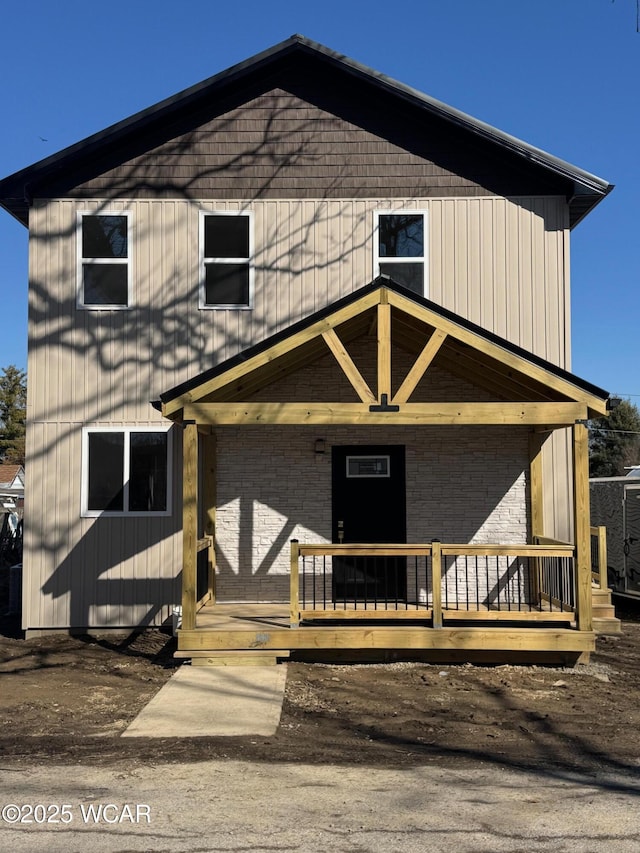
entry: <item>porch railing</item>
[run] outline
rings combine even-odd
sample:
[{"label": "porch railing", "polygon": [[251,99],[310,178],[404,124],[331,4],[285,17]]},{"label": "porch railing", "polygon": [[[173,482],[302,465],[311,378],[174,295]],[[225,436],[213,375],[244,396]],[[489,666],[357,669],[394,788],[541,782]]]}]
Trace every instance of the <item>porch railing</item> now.
[{"label": "porch railing", "polygon": [[[576,590],[575,561],[567,556],[552,559],[547,555],[542,555],[536,558],[536,573],[538,580],[539,596],[542,601],[549,602],[551,606],[566,612],[574,612],[576,608]],[[535,538],[535,544],[553,549],[560,549],[569,548],[573,553],[573,547],[559,540],[546,537],[539,536]],[[556,559],[566,561],[561,571],[558,571]]]},{"label": "porch railing", "polygon": [[608,586],[607,563],[607,549],[606,526],[592,526],[590,530],[591,554],[592,580],[600,589],[607,590]]},{"label": "porch railing", "polygon": [[215,578],[213,570],[213,537],[209,535],[205,535],[196,542],[196,609],[202,607],[206,602],[214,599],[215,595]]},{"label": "porch railing", "polygon": [[390,619],[431,620],[434,627],[442,627],[443,620],[482,619],[491,620],[550,619],[564,621],[572,619],[576,604],[575,548],[567,543],[547,542],[528,545],[446,544],[435,541],[425,544],[302,544],[295,540],[291,541],[291,625],[297,625],[301,620],[324,619]]}]

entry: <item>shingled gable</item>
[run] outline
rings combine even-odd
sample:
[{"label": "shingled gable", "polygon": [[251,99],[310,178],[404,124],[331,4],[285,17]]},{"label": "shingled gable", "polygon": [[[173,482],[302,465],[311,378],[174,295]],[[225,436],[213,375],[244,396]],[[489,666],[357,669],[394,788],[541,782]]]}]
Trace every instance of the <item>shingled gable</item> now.
[{"label": "shingled gable", "polygon": [[[536,195],[562,195],[568,199],[572,227],[613,188],[607,182],[304,37],[295,34],[288,40],[0,181],[0,204],[26,226],[29,207],[34,198],[76,197],[101,195],[79,187],[89,181],[195,130],[207,122],[269,92],[285,90],[301,102],[311,105],[356,127],[364,129],[444,171],[462,176],[470,185],[459,187],[458,195],[490,193],[509,196]],[[103,195],[149,197],[177,189],[189,197],[202,197],[186,181],[178,187],[173,176],[168,186],[140,181],[133,187],[118,186]],[[325,193],[336,197],[344,192],[338,182]],[[297,182],[296,196],[304,195],[305,178]],[[176,159],[187,150],[181,143],[174,152]],[[288,192],[278,186],[272,191],[285,198]],[[261,196],[269,195],[269,187],[260,191]]]},{"label": "shingled gable", "polygon": [[[391,305],[395,317],[391,339],[416,355],[414,383],[409,376],[390,398],[390,403],[407,403],[415,386],[433,359],[440,355],[447,369],[468,377],[470,370],[482,388],[499,391],[501,398],[518,403],[511,415],[503,402],[496,403],[496,417],[512,418],[515,423],[523,415],[526,402],[579,403],[581,411],[566,410],[576,418],[601,415],[607,412],[607,392],[485,330],[403,287],[386,276],[380,276],[368,285],[272,337],[161,395],[161,409],[166,416],[180,420],[185,412],[188,420],[194,413],[213,415],[215,405],[244,400],[258,389],[333,351],[363,404],[374,404],[380,400],[368,387],[348,356],[340,353],[341,345],[357,338],[372,328],[372,313],[381,302]],[[440,404],[445,418],[456,417]],[[486,417],[494,417],[490,403]],[[223,423],[225,415],[218,415],[216,423]],[[334,406],[335,418],[340,419],[338,408]],[[389,421],[403,417],[395,414]]]}]

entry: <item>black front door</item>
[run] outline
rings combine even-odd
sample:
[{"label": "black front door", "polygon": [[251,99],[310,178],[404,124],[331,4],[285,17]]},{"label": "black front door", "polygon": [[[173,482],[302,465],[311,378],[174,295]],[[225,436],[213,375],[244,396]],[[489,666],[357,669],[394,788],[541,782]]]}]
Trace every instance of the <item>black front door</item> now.
[{"label": "black front door", "polygon": [[[332,451],[332,537],[334,542],[357,543],[405,543],[406,537],[405,446],[393,445],[359,446],[333,446]],[[390,557],[350,557],[333,559],[333,595],[336,602],[365,601],[375,603],[406,601],[406,559]]]}]

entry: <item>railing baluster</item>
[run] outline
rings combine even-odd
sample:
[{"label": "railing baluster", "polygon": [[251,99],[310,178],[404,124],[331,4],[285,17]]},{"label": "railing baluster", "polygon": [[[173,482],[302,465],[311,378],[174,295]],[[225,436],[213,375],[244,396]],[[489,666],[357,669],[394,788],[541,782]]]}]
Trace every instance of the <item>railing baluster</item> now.
[{"label": "railing baluster", "polygon": [[298,540],[294,539],[291,542],[290,571],[290,623],[291,627],[295,627],[299,626],[300,616],[298,562],[299,564],[299,545]]},{"label": "railing baluster", "polygon": [[[510,568],[508,557],[505,563],[505,591],[507,610],[509,612],[511,611],[512,593],[511,585]],[[498,564],[500,558],[496,556],[496,563]]]},{"label": "railing baluster", "polygon": [[[444,589],[445,609],[450,609],[449,596],[448,594],[449,590],[449,586],[448,571],[450,565],[448,561],[449,558],[445,555],[441,562],[441,565],[444,570],[443,575],[444,585]],[[434,585],[434,591],[435,589],[435,583]],[[432,556],[433,559],[433,553]]]},{"label": "railing baluster", "polygon": [[345,578],[343,585],[343,594],[344,602],[343,600],[344,609],[346,609],[347,599],[347,586],[348,584],[349,570],[353,567],[350,565],[347,566],[345,563],[345,568],[344,572]]},{"label": "railing baluster", "polygon": [[[490,583],[489,576],[488,555],[484,556],[485,569],[486,587],[485,586],[486,593],[486,599],[488,602],[488,595],[490,587],[489,584]],[[499,596],[499,589],[498,594]],[[499,597],[498,600],[499,603]]]},{"label": "railing baluster", "polygon": [[458,610],[460,605],[459,588],[459,579],[458,575],[459,567],[459,558],[456,556],[453,561],[454,573],[455,602],[455,609]]},{"label": "railing baluster", "polygon": [[[432,540],[431,547],[433,598],[432,619],[433,627],[437,629],[442,628],[442,560],[441,543],[437,540]],[[445,596],[447,587],[445,582]]]},{"label": "railing baluster", "polygon": [[326,555],[323,555],[322,560],[322,588],[323,592],[322,597],[323,605],[323,609],[326,609],[327,602],[326,593]]},{"label": "railing baluster", "polygon": [[550,558],[545,558],[545,570],[547,578],[547,586],[549,590],[549,610],[552,611],[552,601],[554,596],[557,596],[557,591],[554,585],[554,575],[552,566],[552,562]]},{"label": "railing baluster", "polygon": [[469,610],[469,578],[468,559],[468,555],[465,554],[464,558],[465,572],[465,587],[466,605],[466,609]]},{"label": "railing baluster", "polygon": [[316,607],[316,557],[317,556],[313,555],[312,566],[312,579],[311,577],[312,584],[312,588],[313,608],[315,611]]},{"label": "railing baluster", "polygon": [[[368,569],[369,564],[368,563],[369,557],[365,557],[363,565],[364,565],[364,575],[363,579],[364,597],[364,609],[367,609],[368,583],[369,572]],[[375,568],[375,562],[376,558],[373,558],[374,562],[374,570]],[[357,607],[355,600],[353,605]]]},{"label": "railing baluster", "polygon": [[394,561],[394,570],[393,574],[392,581],[394,585],[395,597],[395,609],[398,609],[399,596],[398,598],[399,586],[398,567],[396,558],[392,558]]}]

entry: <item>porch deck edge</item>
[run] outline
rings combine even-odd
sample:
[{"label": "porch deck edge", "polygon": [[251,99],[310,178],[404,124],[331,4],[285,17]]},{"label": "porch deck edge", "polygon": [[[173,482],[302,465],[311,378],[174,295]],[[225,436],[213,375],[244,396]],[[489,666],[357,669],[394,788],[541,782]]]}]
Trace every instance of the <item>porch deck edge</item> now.
[{"label": "porch deck edge", "polygon": [[548,652],[589,652],[595,650],[595,632],[562,628],[447,627],[439,628],[409,626],[357,626],[349,623],[349,626],[307,626],[300,628],[283,628],[265,625],[262,630],[212,630],[208,629],[178,630],[178,651],[217,650],[262,650],[273,649],[294,651],[298,650],[367,649],[423,650]]}]

